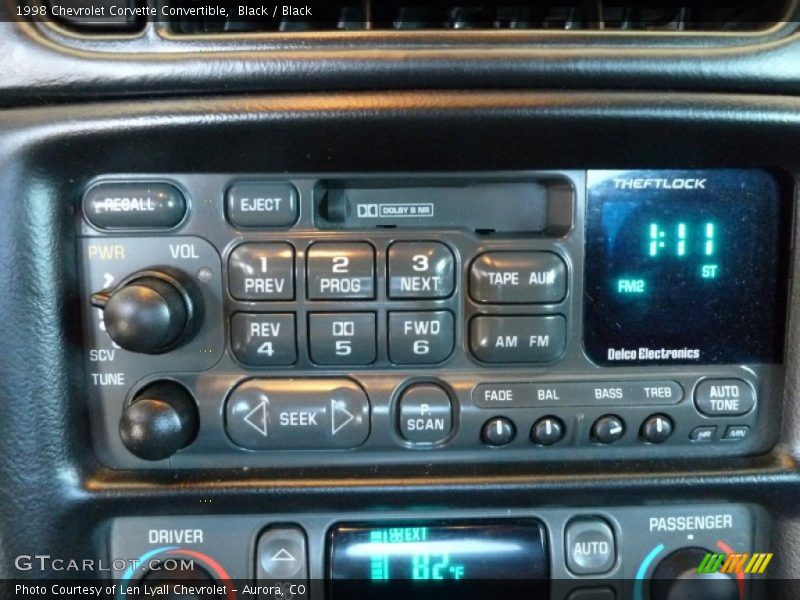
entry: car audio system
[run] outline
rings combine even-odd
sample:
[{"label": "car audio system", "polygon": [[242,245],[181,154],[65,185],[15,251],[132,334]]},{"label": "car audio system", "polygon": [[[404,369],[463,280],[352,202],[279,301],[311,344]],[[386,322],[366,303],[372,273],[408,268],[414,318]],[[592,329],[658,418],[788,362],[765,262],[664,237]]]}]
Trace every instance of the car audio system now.
[{"label": "car audio system", "polygon": [[[523,510],[459,510],[411,512],[293,514],[289,521],[284,514],[118,518],[111,524],[109,565],[122,597],[147,597],[144,587],[161,592],[158,597],[198,597],[230,600],[290,598],[295,600],[479,598],[501,597],[564,600],[741,600],[763,598],[764,579],[759,575],[768,569],[772,555],[764,552],[768,522],[764,511],[751,505],[706,505]],[[729,569],[728,556],[743,567]]]},{"label": "car audio system", "polygon": [[552,461],[747,455],[767,450],[776,442],[782,384],[793,186],[781,173],[757,169],[712,170],[563,171],[462,174],[111,174],[98,176],[76,200],[87,391],[95,448],[102,463],[115,468],[194,468],[399,463]]}]

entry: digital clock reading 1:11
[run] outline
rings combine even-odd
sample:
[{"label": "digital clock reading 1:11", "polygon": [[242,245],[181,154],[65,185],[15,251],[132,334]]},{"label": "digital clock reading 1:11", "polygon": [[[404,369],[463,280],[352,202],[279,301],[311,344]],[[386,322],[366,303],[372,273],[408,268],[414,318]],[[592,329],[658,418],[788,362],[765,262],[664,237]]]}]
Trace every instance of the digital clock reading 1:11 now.
[{"label": "digital clock reading 1:11", "polygon": [[[645,256],[649,259],[669,258],[691,260],[689,259],[699,257],[704,258],[698,266],[696,272],[702,279],[713,280],[719,276],[720,269],[714,258],[717,254],[717,226],[713,221],[694,224],[680,222],[668,225],[657,222],[649,222],[644,233],[645,243]],[[626,295],[646,294],[647,284],[645,279],[624,277],[617,280],[617,292]]]}]

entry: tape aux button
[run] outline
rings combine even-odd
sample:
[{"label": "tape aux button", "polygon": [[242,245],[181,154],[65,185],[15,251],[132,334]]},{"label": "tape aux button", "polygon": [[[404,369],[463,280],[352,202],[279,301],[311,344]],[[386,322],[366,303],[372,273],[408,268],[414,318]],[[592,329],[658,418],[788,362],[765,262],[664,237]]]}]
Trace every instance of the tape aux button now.
[{"label": "tape aux button", "polygon": [[487,252],[477,257],[471,265],[469,285],[471,298],[480,303],[516,304],[535,303],[557,303],[564,299],[567,289],[567,270],[564,262],[558,255],[551,252]]}]

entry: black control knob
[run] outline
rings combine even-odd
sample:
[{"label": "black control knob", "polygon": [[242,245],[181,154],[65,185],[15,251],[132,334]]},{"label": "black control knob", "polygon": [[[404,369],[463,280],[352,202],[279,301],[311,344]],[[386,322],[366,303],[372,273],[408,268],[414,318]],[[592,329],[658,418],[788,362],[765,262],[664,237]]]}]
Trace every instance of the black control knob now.
[{"label": "black control knob", "polygon": [[92,305],[103,310],[105,329],[113,341],[122,348],[134,352],[148,354],[159,354],[169,351],[187,341],[191,336],[196,319],[196,305],[187,289],[176,277],[162,271],[142,271],[125,278],[117,287],[93,294],[91,298]]},{"label": "black control knob", "polygon": [[174,562],[179,567],[175,569],[161,568],[147,571],[141,579],[140,590],[145,593],[139,597],[144,598],[148,591],[167,591],[156,595],[161,600],[221,600],[224,596],[215,592],[219,587],[217,582],[207,570],[196,564],[196,561],[183,561],[179,559]]},{"label": "black control knob", "polygon": [[122,442],[131,453],[144,460],[159,460],[166,459],[193,441],[199,428],[199,420],[198,411],[194,400],[189,392],[179,384],[168,381],[152,383],[141,391],[124,410],[119,423],[119,431]]},{"label": "black control knob", "polygon": [[701,574],[696,571],[708,551],[700,548],[692,547],[678,550],[666,556],[657,566],[652,575],[650,587],[650,600],[739,600],[739,593],[737,583],[730,575],[722,573]]}]

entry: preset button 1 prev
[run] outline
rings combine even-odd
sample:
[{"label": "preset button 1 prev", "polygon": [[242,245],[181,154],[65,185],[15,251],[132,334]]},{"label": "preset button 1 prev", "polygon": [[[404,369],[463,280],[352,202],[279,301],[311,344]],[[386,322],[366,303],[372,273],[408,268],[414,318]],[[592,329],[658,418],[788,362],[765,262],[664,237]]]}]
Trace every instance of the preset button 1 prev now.
[{"label": "preset button 1 prev", "polygon": [[258,379],[247,381],[236,388],[227,399],[225,410],[225,428],[230,439],[240,447],[256,450],[308,450],[347,449],[357,447],[365,441],[370,431],[370,405],[366,393],[352,380],[344,378],[320,379]]}]

